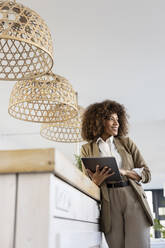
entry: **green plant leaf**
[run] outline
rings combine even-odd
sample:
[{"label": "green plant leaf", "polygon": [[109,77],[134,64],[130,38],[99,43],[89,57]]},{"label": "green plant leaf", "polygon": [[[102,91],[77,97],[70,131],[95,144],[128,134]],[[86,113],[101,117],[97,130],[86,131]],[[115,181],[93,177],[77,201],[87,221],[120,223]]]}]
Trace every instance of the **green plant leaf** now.
[{"label": "green plant leaf", "polygon": [[82,172],[82,163],[80,155],[74,154],[75,160],[75,164]]}]

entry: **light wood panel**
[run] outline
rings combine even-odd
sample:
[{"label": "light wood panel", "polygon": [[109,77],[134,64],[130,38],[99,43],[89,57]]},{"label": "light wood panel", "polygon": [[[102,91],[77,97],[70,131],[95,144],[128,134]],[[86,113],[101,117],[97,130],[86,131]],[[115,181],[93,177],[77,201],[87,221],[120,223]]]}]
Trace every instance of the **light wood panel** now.
[{"label": "light wood panel", "polygon": [[16,175],[0,175],[0,247],[3,248],[13,248],[14,236],[15,216],[15,212],[16,192]]},{"label": "light wood panel", "polygon": [[48,246],[49,219],[49,181],[50,173],[33,173],[31,174],[19,174],[18,189],[17,212],[17,217],[16,221],[17,225],[16,232],[16,241],[15,248],[47,248]]},{"label": "light wood panel", "polygon": [[34,149],[20,150],[0,151],[0,173],[7,173],[32,172],[49,171],[53,171],[54,169],[54,149],[48,148],[50,149]]}]

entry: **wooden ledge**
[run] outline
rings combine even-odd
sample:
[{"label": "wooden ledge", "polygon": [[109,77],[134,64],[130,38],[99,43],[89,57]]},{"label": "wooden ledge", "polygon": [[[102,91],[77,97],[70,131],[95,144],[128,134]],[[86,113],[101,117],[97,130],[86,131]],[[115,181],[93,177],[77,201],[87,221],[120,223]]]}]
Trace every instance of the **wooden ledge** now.
[{"label": "wooden ledge", "polygon": [[51,149],[36,149],[16,150],[0,151],[0,173],[19,173],[34,172],[53,171],[54,169],[54,149],[50,148]]}]

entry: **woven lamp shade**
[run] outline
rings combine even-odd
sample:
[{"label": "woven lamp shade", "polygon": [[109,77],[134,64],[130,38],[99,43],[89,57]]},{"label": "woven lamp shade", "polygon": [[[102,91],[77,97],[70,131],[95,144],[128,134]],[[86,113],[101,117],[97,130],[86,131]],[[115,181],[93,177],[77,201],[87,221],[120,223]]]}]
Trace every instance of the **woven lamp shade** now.
[{"label": "woven lamp shade", "polygon": [[22,81],[18,81],[14,86],[11,93],[8,110],[9,114],[15,118],[26,121],[44,123],[48,123],[61,122],[73,118],[77,115],[77,105],[76,94],[71,85],[66,79],[58,75],[51,73],[47,73],[49,74],[43,76],[39,78],[28,80]]},{"label": "woven lamp shade", "polygon": [[14,1],[4,1],[0,0],[0,80],[16,81],[20,80],[33,78],[42,75],[46,74],[52,68],[53,64],[53,47],[52,42],[51,35],[48,28],[46,24],[37,13],[30,9]]},{"label": "woven lamp shade", "polygon": [[83,113],[84,109],[83,108],[79,106],[78,109],[78,115],[74,118],[64,122],[60,122],[52,124],[42,124],[41,126],[40,133],[43,138],[57,142],[70,143],[74,143],[83,141],[82,137],[81,136],[81,117]]}]

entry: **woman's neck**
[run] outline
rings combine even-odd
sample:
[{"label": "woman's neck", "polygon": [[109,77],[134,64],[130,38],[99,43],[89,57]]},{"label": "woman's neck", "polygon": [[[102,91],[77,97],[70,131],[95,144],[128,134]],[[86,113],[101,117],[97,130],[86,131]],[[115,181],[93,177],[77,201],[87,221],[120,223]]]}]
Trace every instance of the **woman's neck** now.
[{"label": "woman's neck", "polygon": [[103,133],[101,136],[101,137],[105,142],[109,137],[113,136],[106,133]]}]

